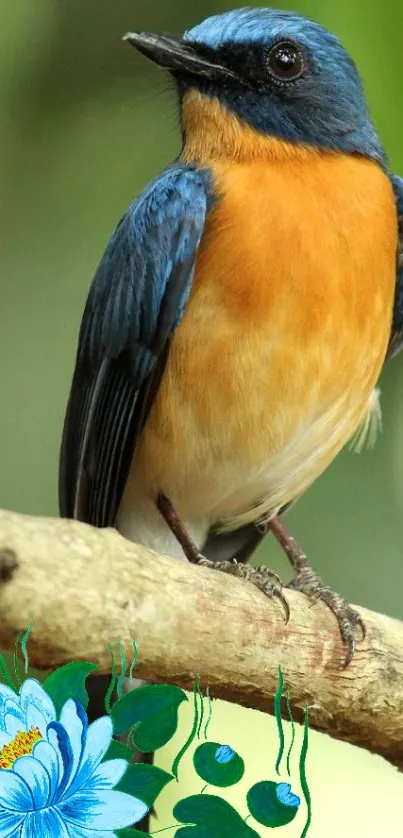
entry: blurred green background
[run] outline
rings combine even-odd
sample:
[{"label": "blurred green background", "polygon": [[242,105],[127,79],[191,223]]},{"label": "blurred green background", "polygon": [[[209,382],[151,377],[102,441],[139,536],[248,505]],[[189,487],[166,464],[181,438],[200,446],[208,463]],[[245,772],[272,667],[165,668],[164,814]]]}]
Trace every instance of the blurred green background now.
[{"label": "blurred green background", "polygon": [[[57,459],[64,411],[72,372],[78,328],[91,277],[108,238],[122,212],[139,190],[178,153],[179,137],[173,89],[164,74],[119,40],[129,28],[153,30],[176,34],[210,14],[233,6],[221,0],[202,0],[143,3],[132,0],[1,0],[0,55],[0,227],[1,249],[0,309],[0,379],[2,385],[0,419],[0,505],[29,513],[57,514]],[[327,583],[354,602],[403,619],[403,355],[388,365],[381,378],[384,431],[374,450],[358,456],[346,450],[288,515],[288,524]],[[355,59],[363,77],[374,119],[390,156],[391,168],[403,174],[403,52],[401,48],[402,5],[399,0],[297,0],[277,5],[311,15],[338,34]],[[340,835],[340,821],[328,824],[329,801],[322,807],[326,765],[326,782],[341,783],[346,761],[357,760],[357,785],[368,791],[371,783],[382,785],[382,793],[371,798],[371,816],[358,835],[377,835],[396,794],[402,799],[403,779],[382,761],[316,735],[310,753],[311,771],[318,774],[312,793],[317,806],[312,835]],[[222,707],[218,716],[230,739],[231,730],[250,729],[252,714]],[[274,544],[267,542],[263,558],[286,575],[287,569]],[[252,721],[271,731],[271,722],[255,713]],[[362,819],[365,814],[350,800],[349,807]]]}]

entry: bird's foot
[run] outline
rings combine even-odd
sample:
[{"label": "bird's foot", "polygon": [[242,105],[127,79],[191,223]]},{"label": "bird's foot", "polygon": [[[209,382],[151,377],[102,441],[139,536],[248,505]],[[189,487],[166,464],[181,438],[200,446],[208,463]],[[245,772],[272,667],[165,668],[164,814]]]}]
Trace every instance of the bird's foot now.
[{"label": "bird's foot", "polygon": [[196,563],[202,566],[221,571],[235,576],[253,584],[269,598],[278,598],[282,604],[287,622],[290,616],[290,610],[288,602],[283,592],[283,584],[279,576],[264,565],[253,567],[243,564],[238,563],[236,559],[215,562],[199,554],[196,559]]},{"label": "bird's foot", "polygon": [[357,628],[359,628],[364,640],[366,632],[365,625],[359,613],[354,609],[339,595],[331,590],[312,569],[306,559],[306,564],[297,570],[293,579],[286,587],[303,593],[316,602],[320,600],[326,603],[337,619],[342,639],[347,648],[345,663],[346,668],[353,658],[357,642]]},{"label": "bird's foot", "polygon": [[287,555],[294,570],[294,578],[286,587],[303,593],[315,601],[321,600],[326,603],[337,619],[342,639],[347,648],[345,667],[351,662],[356,648],[357,640],[357,628],[359,628],[364,640],[366,632],[365,625],[359,613],[355,610],[340,596],[331,590],[312,569],[305,554],[277,517],[268,522],[270,528]]}]

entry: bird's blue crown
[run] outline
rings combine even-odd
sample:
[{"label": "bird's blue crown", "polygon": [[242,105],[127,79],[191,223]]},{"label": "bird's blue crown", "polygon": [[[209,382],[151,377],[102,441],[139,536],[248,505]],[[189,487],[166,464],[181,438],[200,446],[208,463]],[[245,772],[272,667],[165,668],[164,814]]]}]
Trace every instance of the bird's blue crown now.
[{"label": "bird's blue crown", "polygon": [[[385,154],[370,118],[360,78],[354,63],[336,36],[315,22],[295,13],[262,8],[243,8],[210,17],[185,33],[182,42],[229,67],[238,78],[214,81],[203,78],[197,79],[199,88],[208,95],[218,97],[227,107],[259,132],[276,136],[287,141],[305,143],[327,149],[363,154],[384,164]],[[297,49],[302,71],[288,78],[276,77],[272,62],[280,60],[285,72],[292,70],[293,49]],[[178,87],[183,92],[191,81],[182,80]]]}]

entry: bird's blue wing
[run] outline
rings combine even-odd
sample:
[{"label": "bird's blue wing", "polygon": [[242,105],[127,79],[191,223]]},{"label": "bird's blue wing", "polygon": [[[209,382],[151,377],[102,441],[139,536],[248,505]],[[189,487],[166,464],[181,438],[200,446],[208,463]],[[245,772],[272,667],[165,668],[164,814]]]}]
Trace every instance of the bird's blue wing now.
[{"label": "bird's blue wing", "polygon": [[393,316],[391,335],[387,354],[387,358],[394,357],[403,347],[403,178],[392,174],[391,180],[395,195],[397,205],[399,237],[397,259],[397,274]]},{"label": "bird's blue wing", "polygon": [[61,516],[81,519],[96,526],[113,526],[137,442],[160,382],[167,356],[170,337],[182,317],[193,280],[197,251],[204,228],[209,199],[209,178],[207,173],[178,163],[156,178],[130,207],[120,222],[108,245],[91,286],[81,326],[74,375],[66,413],[60,457],[59,500]]}]

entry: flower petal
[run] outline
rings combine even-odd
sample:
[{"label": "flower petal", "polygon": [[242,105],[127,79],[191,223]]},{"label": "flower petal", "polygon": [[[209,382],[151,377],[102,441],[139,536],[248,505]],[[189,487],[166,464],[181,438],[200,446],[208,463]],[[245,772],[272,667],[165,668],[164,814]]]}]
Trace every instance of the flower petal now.
[{"label": "flower petal", "polygon": [[28,678],[23,683],[20,690],[20,696],[21,708],[26,716],[29,705],[35,705],[43,716],[47,724],[57,719],[56,712],[53,702],[41,685],[36,679]]},{"label": "flower petal", "polygon": [[0,687],[0,714],[3,707],[6,701],[6,700],[10,699],[18,702],[18,697],[14,691],[9,687],[1,682]]},{"label": "flower petal", "polygon": [[56,753],[58,761],[59,769],[58,773],[59,777],[59,784],[61,783],[64,776],[64,763],[61,751],[59,747],[58,736],[56,730],[52,729],[47,729],[47,739],[49,743],[54,749]]},{"label": "flower petal", "polygon": [[72,768],[73,756],[70,740],[67,732],[60,722],[51,722],[47,729],[48,739],[54,734],[54,739],[49,740],[58,751],[60,754],[62,762],[62,768],[59,774],[60,780],[57,793],[59,797],[70,778]]},{"label": "flower petal", "polygon": [[56,809],[50,808],[45,810],[30,812],[26,817],[21,832],[21,838],[38,838],[39,835],[42,838],[70,838],[68,829]]},{"label": "flower petal", "polygon": [[31,704],[27,707],[26,714],[26,726],[28,731],[33,727],[38,728],[44,738],[46,735],[47,722],[44,715],[41,711],[36,704]]},{"label": "flower petal", "polygon": [[95,830],[83,828],[82,826],[76,826],[70,823],[69,822],[68,827],[69,838],[116,838],[116,832],[109,830]]},{"label": "flower petal", "polygon": [[109,830],[95,830],[83,828],[82,826],[76,826],[68,822],[68,828],[69,838],[116,838],[116,832]]},{"label": "flower petal", "polygon": [[4,719],[4,723],[6,732],[13,738],[17,735],[18,732],[27,731],[25,720],[23,720],[17,715],[12,712],[6,712]]},{"label": "flower petal", "polygon": [[85,745],[88,726],[87,716],[82,706],[72,699],[68,699],[63,707],[60,716],[60,721],[67,733],[71,744],[72,754],[70,781],[75,777]]},{"label": "flower petal", "polygon": [[26,730],[25,716],[22,710],[18,701],[18,697],[14,695],[14,700],[9,698],[5,701],[1,712],[2,720],[2,729],[6,730],[5,716],[9,714],[16,718],[20,719],[20,730]]},{"label": "flower petal", "polygon": [[113,729],[112,722],[109,716],[103,716],[95,721],[88,727],[87,738],[78,771],[68,790],[68,795],[74,794],[80,788],[87,783],[88,779],[100,763],[109,746],[112,738]]},{"label": "flower petal", "polygon": [[97,789],[112,789],[120,780],[122,778],[128,767],[128,762],[123,759],[112,759],[102,763],[93,773],[89,779],[86,787],[92,790]]},{"label": "flower petal", "polygon": [[84,789],[58,806],[61,816],[68,822],[97,830],[110,829],[114,830],[130,826],[140,820],[147,812],[149,807],[137,798],[123,792],[113,791],[104,791],[92,793]]},{"label": "flower petal", "polygon": [[10,838],[15,835],[25,816],[17,813],[15,813],[0,811],[0,834],[1,838]]},{"label": "flower petal", "polygon": [[43,808],[47,803],[49,798],[51,783],[49,773],[41,762],[33,756],[28,755],[17,758],[14,763],[12,770],[21,777],[27,784],[33,797],[35,809]]},{"label": "flower petal", "polygon": [[10,734],[0,729],[0,749],[1,749],[10,742],[13,738]]},{"label": "flower petal", "polygon": [[51,802],[57,789],[59,782],[59,757],[54,747],[48,742],[43,740],[36,743],[33,749],[32,756],[41,763],[46,769],[49,775],[50,782],[49,795],[47,803]]},{"label": "flower petal", "polygon": [[33,798],[27,785],[21,777],[8,769],[0,769],[0,809],[13,812],[24,813],[32,808],[33,804]]}]

